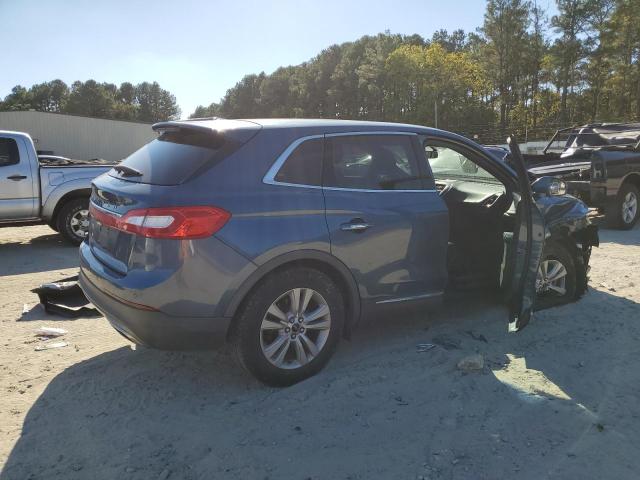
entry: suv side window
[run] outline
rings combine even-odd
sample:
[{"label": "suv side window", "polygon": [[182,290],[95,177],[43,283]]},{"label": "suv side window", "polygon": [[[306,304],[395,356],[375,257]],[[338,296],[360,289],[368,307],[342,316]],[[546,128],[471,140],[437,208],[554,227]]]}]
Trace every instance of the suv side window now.
[{"label": "suv side window", "polygon": [[319,186],[321,185],[322,165],[324,150],[324,139],[320,138],[307,140],[300,144],[287,158],[284,164],[279,170],[274,179],[278,182],[293,184]]},{"label": "suv side window", "polygon": [[459,179],[467,180],[486,181],[492,182],[497,180],[493,175],[480,167],[471,160],[461,153],[451,148],[438,145],[429,145],[428,140],[425,144],[425,151],[427,155],[431,169],[436,180]]},{"label": "suv side window", "polygon": [[330,155],[326,164],[324,185],[330,187],[375,190],[419,190],[423,188],[410,135],[372,135],[352,135],[332,137],[328,145]]},{"label": "suv side window", "polygon": [[17,144],[15,140],[10,138],[0,138],[0,167],[14,165],[19,163],[19,153]]}]

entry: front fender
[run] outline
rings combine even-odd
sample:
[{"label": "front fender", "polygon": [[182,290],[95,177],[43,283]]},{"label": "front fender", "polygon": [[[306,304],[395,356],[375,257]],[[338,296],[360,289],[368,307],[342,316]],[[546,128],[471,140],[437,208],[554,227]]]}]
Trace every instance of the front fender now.
[{"label": "front fender", "polygon": [[561,233],[566,235],[575,233],[589,226],[591,223],[588,217],[588,208],[586,204],[580,200],[570,195],[536,195],[535,201],[543,216],[545,221],[545,227],[547,237]]}]

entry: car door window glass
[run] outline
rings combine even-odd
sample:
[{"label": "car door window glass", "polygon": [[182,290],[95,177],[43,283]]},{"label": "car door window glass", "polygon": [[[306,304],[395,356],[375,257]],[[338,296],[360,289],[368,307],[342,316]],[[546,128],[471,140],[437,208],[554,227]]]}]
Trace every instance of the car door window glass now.
[{"label": "car door window glass", "polygon": [[0,138],[0,167],[14,165],[19,163],[19,157],[18,148],[17,144],[15,140],[10,138]]},{"label": "car door window glass", "polygon": [[490,173],[480,167],[475,163],[462,154],[448,147],[434,146],[425,145],[425,151],[435,180],[460,179],[498,182],[498,180]]},{"label": "car door window glass", "polygon": [[330,157],[325,174],[325,186],[342,188],[376,190],[420,190],[422,186],[411,141],[411,137],[402,135],[355,135],[333,137],[330,142]]},{"label": "car door window glass", "polygon": [[320,186],[321,182],[323,151],[324,139],[312,139],[302,142],[289,156],[274,178],[278,182],[305,185]]}]

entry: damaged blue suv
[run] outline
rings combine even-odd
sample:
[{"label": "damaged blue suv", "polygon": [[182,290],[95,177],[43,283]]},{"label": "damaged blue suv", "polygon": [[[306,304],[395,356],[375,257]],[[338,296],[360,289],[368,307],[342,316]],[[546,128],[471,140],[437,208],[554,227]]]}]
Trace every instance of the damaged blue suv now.
[{"label": "damaged blue suv", "polygon": [[500,291],[509,311],[508,330],[517,332],[528,323],[534,309],[576,300],[586,289],[590,248],[598,243],[597,228],[591,225],[583,202],[564,194],[564,183],[548,176],[531,183],[516,143],[512,141],[509,163],[466,138],[444,131],[411,125],[333,120],[203,120],[162,122],[153,126],[160,136],[94,181],[90,205],[90,231],[80,249],[81,263],[80,283],[87,296],[121,334],[135,343],[166,349],[215,347],[217,338],[232,342],[240,362],[261,381],[274,385],[289,385],[317,373],[328,361],[343,335],[348,335],[369,313],[409,305],[424,309],[438,305],[447,291]]}]

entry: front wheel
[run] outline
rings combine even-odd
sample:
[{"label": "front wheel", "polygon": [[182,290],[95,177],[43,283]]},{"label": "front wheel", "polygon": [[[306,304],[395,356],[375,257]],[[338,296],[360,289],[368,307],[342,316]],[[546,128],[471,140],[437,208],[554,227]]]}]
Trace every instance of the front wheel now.
[{"label": "front wheel", "polygon": [[575,264],[571,255],[567,249],[563,246],[554,242],[549,242],[545,244],[542,258],[539,266],[536,281],[536,299],[535,306],[536,310],[540,310],[569,303],[575,299],[576,293],[576,271]]},{"label": "front wheel", "polygon": [[236,320],[234,339],[236,354],[241,364],[259,380],[269,385],[282,386],[294,384],[319,372],[329,360],[337,347],[344,323],[344,306],[342,297],[332,279],[320,271],[306,268],[293,268],[270,275],[250,293]]},{"label": "front wheel", "polygon": [[67,241],[75,245],[80,245],[87,235],[89,227],[89,212],[88,210],[89,198],[76,198],[69,201],[62,206],[57,216],[56,222],[57,230]]}]

